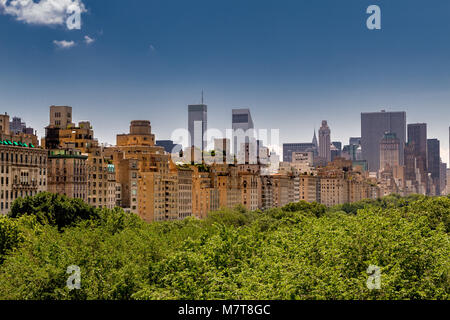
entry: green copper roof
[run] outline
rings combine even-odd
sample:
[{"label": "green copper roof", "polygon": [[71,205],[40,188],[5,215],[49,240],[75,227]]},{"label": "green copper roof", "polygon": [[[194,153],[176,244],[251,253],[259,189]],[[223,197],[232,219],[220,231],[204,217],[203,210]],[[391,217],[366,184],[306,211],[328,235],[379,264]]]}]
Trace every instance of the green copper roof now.
[{"label": "green copper roof", "polygon": [[32,148],[36,148],[35,147],[33,144],[27,145],[26,143],[13,141],[7,140],[0,140],[0,145],[8,145],[20,147]]}]

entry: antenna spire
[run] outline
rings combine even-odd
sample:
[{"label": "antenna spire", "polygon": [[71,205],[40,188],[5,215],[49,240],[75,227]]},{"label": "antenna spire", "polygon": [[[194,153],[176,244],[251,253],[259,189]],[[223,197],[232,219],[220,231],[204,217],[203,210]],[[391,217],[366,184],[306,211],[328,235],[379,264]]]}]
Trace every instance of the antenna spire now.
[{"label": "antenna spire", "polygon": [[202,89],[201,98],[201,103],[203,106],[204,102],[204,92]]}]

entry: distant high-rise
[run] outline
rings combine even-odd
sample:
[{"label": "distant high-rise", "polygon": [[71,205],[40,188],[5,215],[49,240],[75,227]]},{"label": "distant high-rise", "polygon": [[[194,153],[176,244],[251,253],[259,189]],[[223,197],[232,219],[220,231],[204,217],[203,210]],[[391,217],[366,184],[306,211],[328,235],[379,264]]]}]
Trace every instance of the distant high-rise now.
[{"label": "distant high-rise", "polygon": [[171,140],[156,140],[155,146],[160,146],[164,148],[165,152],[170,153],[180,153],[178,152],[182,151],[182,147],[180,144],[176,144]]},{"label": "distant high-rise", "polygon": [[22,122],[22,119],[18,117],[13,117],[12,121],[10,123],[10,131],[14,134],[18,134],[22,133],[29,134],[34,134],[34,129],[29,127],[27,127],[25,122]]},{"label": "distant high-rise", "polygon": [[399,153],[399,164],[404,165],[404,147],[406,140],[406,112],[390,112],[380,111],[382,112],[365,113],[361,113],[361,136],[362,158],[368,161],[368,167],[370,172],[377,172],[380,168],[380,149],[379,144],[384,135],[385,132],[395,133],[396,137],[400,140]]},{"label": "distant high-rise", "polygon": [[206,138],[205,134],[207,130],[207,105],[203,104],[197,105],[188,105],[188,129],[190,136],[190,147],[194,147],[202,151],[206,149]]},{"label": "distant high-rise", "polygon": [[331,161],[339,157],[341,157],[342,153],[342,143],[337,141],[331,143],[331,150],[330,148],[331,156]]},{"label": "distant high-rise", "polygon": [[[232,119],[233,141],[233,152],[236,156],[241,147],[239,144],[249,143],[254,141],[250,141],[255,136],[250,136],[254,133],[248,132],[251,129],[254,129],[254,126],[250,111],[248,108],[244,108],[240,109],[232,109]],[[248,135],[246,136],[247,131]]]},{"label": "distant high-rise", "polygon": [[[423,181],[426,181],[427,165],[427,123],[418,123],[416,124],[408,124],[407,129],[408,138],[408,142],[411,146],[413,155],[414,155],[416,168],[419,170]],[[407,168],[406,176],[408,177],[412,176],[415,172],[408,172],[412,169],[408,167]]]},{"label": "distant high-rise", "polygon": [[400,140],[396,137],[395,133],[390,133],[386,132],[382,140],[380,142],[380,170],[391,169],[399,166],[399,152]]},{"label": "distant high-rise", "polygon": [[446,194],[447,178],[447,163],[440,162],[440,193],[441,195],[445,195]]},{"label": "distant high-rise", "polygon": [[295,152],[313,152],[313,154],[315,154],[316,146],[312,143],[286,143],[284,144],[283,145],[283,162],[292,162],[292,153]]},{"label": "distant high-rise", "polygon": [[440,164],[440,141],[437,139],[427,139],[428,159],[428,173],[430,173],[433,184],[432,189],[428,191],[433,195],[440,195],[440,169],[441,171]]},{"label": "distant high-rise", "polygon": [[330,162],[331,160],[331,156],[330,147],[331,141],[330,134],[331,132],[326,120],[324,120],[323,119],[321,128],[319,130],[319,157],[326,161],[326,162]]}]

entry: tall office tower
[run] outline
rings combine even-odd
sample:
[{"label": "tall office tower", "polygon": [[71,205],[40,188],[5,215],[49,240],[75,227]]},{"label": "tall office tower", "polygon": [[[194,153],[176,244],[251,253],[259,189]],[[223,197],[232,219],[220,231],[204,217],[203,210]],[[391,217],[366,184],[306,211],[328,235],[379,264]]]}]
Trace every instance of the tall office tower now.
[{"label": "tall office tower", "polygon": [[50,126],[65,129],[70,125],[72,125],[72,107],[68,106],[50,106]]},{"label": "tall office tower", "polygon": [[[253,122],[249,109],[243,108],[245,109],[232,109],[232,119],[233,141],[233,152],[236,156],[241,148],[241,144],[253,142],[254,138],[253,133],[247,131],[255,128]],[[252,136],[248,135],[252,134]],[[246,135],[247,132],[249,133]]]},{"label": "tall office tower", "polygon": [[10,131],[14,134],[18,134],[22,133],[29,134],[34,134],[34,129],[29,127],[27,127],[25,122],[22,122],[22,119],[18,117],[13,117],[12,121],[10,123]]},{"label": "tall office tower", "polygon": [[418,123],[416,124],[408,124],[408,143],[412,144],[414,151],[414,155],[417,160],[416,161],[417,168],[422,172],[420,173],[426,174],[427,168],[427,123]]},{"label": "tall office tower", "polygon": [[190,147],[194,147],[202,151],[206,149],[207,144],[205,135],[207,130],[207,105],[203,104],[196,105],[188,105],[188,129],[190,136]]},{"label": "tall office tower", "polygon": [[342,143],[336,141],[331,143],[331,147],[330,151],[331,155],[331,161],[339,157],[341,157],[342,153]]},{"label": "tall office tower", "polygon": [[440,193],[441,195],[445,195],[446,194],[447,176],[447,163],[440,162]]},{"label": "tall office tower", "polygon": [[380,160],[379,162],[380,156],[379,154],[380,150],[379,144],[384,135],[385,132],[395,133],[397,138],[400,140],[399,155],[399,161],[400,165],[404,165],[404,147],[406,140],[406,112],[387,112],[383,110],[382,112],[365,113],[361,113],[361,136],[362,158],[368,161],[368,167],[370,172],[376,172],[379,170]]},{"label": "tall office tower", "polygon": [[430,173],[433,185],[429,190],[431,195],[439,195],[440,183],[440,141],[437,139],[427,139],[428,159],[428,164],[427,162],[428,169],[428,173]]},{"label": "tall office tower", "polygon": [[324,120],[323,119],[321,128],[319,130],[319,157],[329,162],[331,161],[331,156],[330,147],[331,141],[330,134],[331,132],[326,120]]},{"label": "tall office tower", "polygon": [[395,133],[386,132],[383,138],[380,143],[380,170],[392,169],[399,166],[399,152],[400,140],[396,137]]}]

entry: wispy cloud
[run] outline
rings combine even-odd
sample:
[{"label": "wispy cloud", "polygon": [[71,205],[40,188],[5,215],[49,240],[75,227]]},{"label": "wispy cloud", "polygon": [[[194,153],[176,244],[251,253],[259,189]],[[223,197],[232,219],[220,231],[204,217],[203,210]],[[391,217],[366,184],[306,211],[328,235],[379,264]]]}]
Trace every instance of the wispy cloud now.
[{"label": "wispy cloud", "polygon": [[149,48],[149,49],[151,52],[155,52],[156,50],[156,48],[152,45],[150,43]]},{"label": "wispy cloud", "polygon": [[90,44],[96,41],[95,40],[95,39],[92,38],[87,35],[85,35],[84,38],[85,43],[89,45]]},{"label": "wispy cloud", "polygon": [[75,10],[81,13],[86,12],[85,6],[81,0],[42,0],[38,1],[34,0],[0,0],[0,13],[13,16],[19,21],[30,24],[43,25],[61,25],[65,24],[67,19]]},{"label": "wispy cloud", "polygon": [[77,44],[73,41],[68,41],[64,40],[58,41],[59,40],[54,40],[53,43],[59,48],[64,49],[68,49],[73,47]]}]

